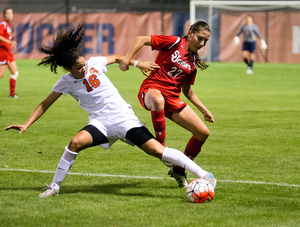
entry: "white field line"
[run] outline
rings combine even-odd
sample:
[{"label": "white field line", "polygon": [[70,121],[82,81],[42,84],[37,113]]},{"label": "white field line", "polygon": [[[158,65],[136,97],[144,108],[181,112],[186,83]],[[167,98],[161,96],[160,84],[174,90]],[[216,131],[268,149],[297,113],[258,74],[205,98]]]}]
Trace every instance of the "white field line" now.
[{"label": "white field line", "polygon": [[[121,175],[104,174],[88,173],[84,173],[68,172],[69,175],[91,176],[96,177],[110,177],[127,178],[146,179],[150,179],[169,180],[175,180],[172,178],[157,177],[145,176],[141,176]],[[300,187],[300,185],[283,183],[260,182],[254,181],[245,181],[227,180],[218,180],[218,182],[240,183],[249,184],[254,184],[273,185],[279,186],[294,187]],[[0,168],[0,171],[4,171],[23,172],[44,173],[49,173],[54,174],[55,172],[56,171],[42,170],[36,170],[20,169],[16,169]]]}]

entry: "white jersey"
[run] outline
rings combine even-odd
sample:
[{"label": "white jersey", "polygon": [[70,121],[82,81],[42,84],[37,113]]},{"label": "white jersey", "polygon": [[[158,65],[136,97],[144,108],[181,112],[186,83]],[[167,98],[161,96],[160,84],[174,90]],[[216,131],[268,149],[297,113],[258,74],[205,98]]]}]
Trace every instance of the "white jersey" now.
[{"label": "white jersey", "polygon": [[52,91],[63,94],[64,95],[69,94],[76,100],[82,108],[88,112],[90,121],[89,124],[93,125],[99,129],[109,140],[109,144],[104,145],[100,145],[107,149],[117,140],[120,139],[128,143],[125,138],[126,132],[133,127],[140,127],[143,125],[136,117],[131,107],[121,96],[118,91],[104,73],[107,72],[106,65],[107,65],[107,61],[106,57],[93,57],[86,61],[87,71],[85,78],[81,79],[75,79],[70,73],[61,76],[52,89]]}]

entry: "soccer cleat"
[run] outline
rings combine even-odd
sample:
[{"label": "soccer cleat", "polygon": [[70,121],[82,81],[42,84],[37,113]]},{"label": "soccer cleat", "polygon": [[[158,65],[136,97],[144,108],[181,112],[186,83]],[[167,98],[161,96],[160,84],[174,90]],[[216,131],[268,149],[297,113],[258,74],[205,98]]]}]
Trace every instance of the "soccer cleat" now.
[{"label": "soccer cleat", "polygon": [[205,179],[211,183],[214,189],[216,187],[217,183],[217,181],[214,177],[212,173],[208,172],[207,173],[204,177],[204,179]]},{"label": "soccer cleat", "polygon": [[15,94],[16,95],[9,95],[9,98],[19,98],[19,96]]},{"label": "soccer cleat", "polygon": [[168,176],[169,175],[175,179],[178,183],[179,187],[188,187],[188,183],[187,182],[185,173],[184,175],[182,175],[178,174],[173,171],[173,167],[170,167],[168,172]]},{"label": "soccer cleat", "polygon": [[251,67],[248,67],[246,71],[247,74],[253,74],[253,71]]},{"label": "soccer cleat", "polygon": [[46,191],[40,194],[39,193],[39,197],[48,197],[54,195],[59,195],[59,191],[60,187],[58,184],[55,184],[52,188],[51,186],[46,184],[47,186],[47,187],[43,189],[46,189]]}]

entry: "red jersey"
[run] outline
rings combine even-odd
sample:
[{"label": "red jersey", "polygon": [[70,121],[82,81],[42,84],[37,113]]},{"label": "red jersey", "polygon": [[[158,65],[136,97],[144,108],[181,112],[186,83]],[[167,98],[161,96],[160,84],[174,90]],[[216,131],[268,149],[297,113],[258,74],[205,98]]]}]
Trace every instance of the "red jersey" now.
[{"label": "red jersey", "polygon": [[197,71],[195,63],[196,60],[194,56],[186,50],[186,45],[187,39],[175,36],[151,35],[151,44],[152,50],[158,50],[159,52],[155,61],[160,67],[160,69],[151,72],[149,77],[145,79],[144,83],[158,84],[159,86],[163,86],[165,90],[173,96],[179,97],[183,84],[188,84],[193,85],[195,80],[196,73]]},{"label": "red jersey", "polygon": [[149,89],[158,89],[164,97],[165,103],[165,116],[171,119],[171,114],[176,110],[180,109],[186,106],[186,103],[180,99],[180,95],[183,84],[188,84],[193,85],[194,83],[197,70],[196,67],[196,59],[193,54],[186,51],[187,40],[184,38],[173,36],[162,36],[151,35],[151,44],[152,50],[158,50],[159,52],[155,61],[160,67],[160,68],[150,73],[149,77],[146,78],[141,85],[138,97],[141,104],[146,110],[147,108],[144,102],[144,97]]},{"label": "red jersey", "polygon": [[[9,23],[5,20],[3,20],[0,24],[0,35],[5,38],[11,40],[12,38],[11,33],[12,31]],[[10,52],[11,48],[11,45],[5,42],[0,42],[0,48],[3,48]]]}]

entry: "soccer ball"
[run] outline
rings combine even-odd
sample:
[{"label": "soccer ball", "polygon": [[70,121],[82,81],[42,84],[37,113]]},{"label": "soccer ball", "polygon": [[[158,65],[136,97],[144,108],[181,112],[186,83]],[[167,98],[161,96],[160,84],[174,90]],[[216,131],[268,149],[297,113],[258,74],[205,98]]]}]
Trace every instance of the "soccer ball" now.
[{"label": "soccer ball", "polygon": [[211,183],[205,179],[199,178],[200,179],[195,179],[189,183],[189,184],[186,190],[187,197],[190,202],[195,203],[205,203],[209,202],[213,199],[214,195],[214,189]]}]

